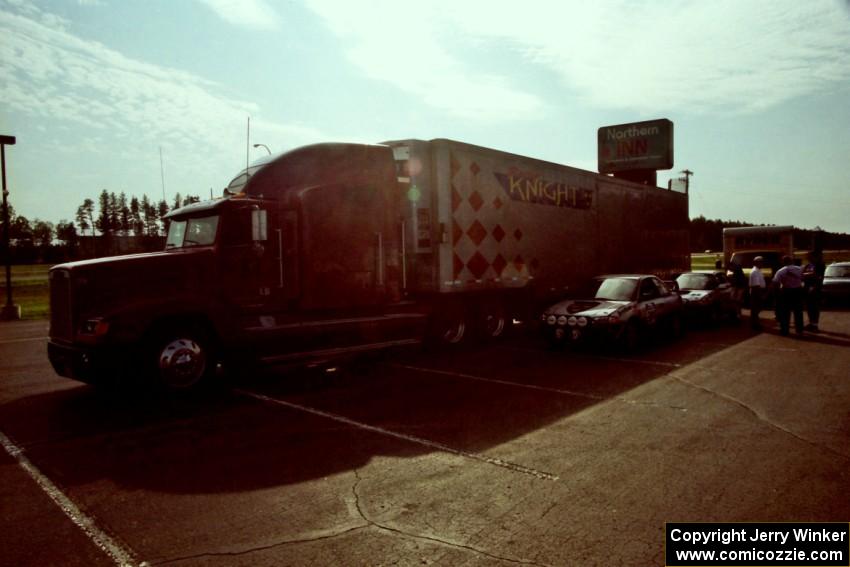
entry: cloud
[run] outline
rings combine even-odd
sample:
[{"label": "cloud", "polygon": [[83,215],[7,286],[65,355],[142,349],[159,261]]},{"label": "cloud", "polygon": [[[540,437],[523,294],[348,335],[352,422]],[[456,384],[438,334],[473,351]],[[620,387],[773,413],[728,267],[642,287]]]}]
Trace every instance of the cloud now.
[{"label": "cloud", "polygon": [[182,144],[188,142],[222,150],[232,148],[232,140],[242,138],[247,115],[255,117],[255,124],[265,122],[263,127],[296,142],[313,141],[322,135],[309,127],[270,123],[261,119],[262,113],[257,104],[228,95],[221,85],[189,73],[132,59],[99,43],[78,38],[67,30],[68,23],[27,5],[17,13],[0,12],[0,31],[5,39],[0,44],[0,97],[7,112],[76,124],[80,127],[108,132],[113,136],[139,142]]},{"label": "cloud", "polygon": [[504,74],[494,73],[475,68],[451,51],[440,28],[439,11],[429,3],[374,2],[367,4],[359,2],[338,3],[331,0],[311,0],[308,4],[347,45],[347,58],[370,78],[390,83],[423,103],[466,119],[501,120],[540,117],[543,105],[541,99],[527,90],[515,88]]},{"label": "cloud", "polygon": [[[644,112],[744,112],[761,110],[807,94],[831,88],[850,77],[850,19],[839,3],[755,0],[747,2],[733,0],[638,3],[619,0],[604,2],[567,2],[560,0],[528,0],[520,5],[513,2],[435,0],[416,4],[394,2],[337,4],[331,0],[310,0],[309,5],[346,44],[349,59],[370,77],[393,84],[427,104],[468,118],[533,118],[545,110],[544,101],[557,105],[565,93],[578,95],[584,103],[599,108]],[[562,84],[563,91],[527,85],[512,87],[511,78],[517,76],[517,62]],[[474,61],[488,61],[487,71],[477,68]],[[493,62],[493,54],[501,54],[506,63]]]},{"label": "cloud", "polygon": [[278,28],[278,18],[276,12],[263,0],[198,0],[212,10],[223,20],[237,26],[258,30],[274,30]]}]

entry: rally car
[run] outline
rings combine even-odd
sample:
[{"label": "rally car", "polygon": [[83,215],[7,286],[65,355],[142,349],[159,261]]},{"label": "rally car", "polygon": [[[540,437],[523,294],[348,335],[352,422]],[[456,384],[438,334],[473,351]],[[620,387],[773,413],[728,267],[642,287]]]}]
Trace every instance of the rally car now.
[{"label": "rally car", "polygon": [[683,300],[686,314],[695,319],[711,322],[715,322],[725,317],[732,319],[737,318],[738,307],[732,296],[731,284],[727,282],[722,272],[690,272],[679,275],[676,281],[680,294]]},{"label": "rally car", "polygon": [[573,299],[562,301],[546,309],[540,318],[544,332],[553,344],[574,343],[595,340],[618,343],[627,350],[634,350],[648,331],[666,328],[676,337],[683,333],[683,301],[673,289],[654,275],[607,275],[594,278],[591,288],[593,292],[592,299]]}]

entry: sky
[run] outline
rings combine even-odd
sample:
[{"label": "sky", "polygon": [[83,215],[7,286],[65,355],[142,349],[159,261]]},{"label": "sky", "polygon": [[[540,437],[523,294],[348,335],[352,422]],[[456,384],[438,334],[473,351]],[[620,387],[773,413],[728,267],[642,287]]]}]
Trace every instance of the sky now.
[{"label": "sky", "polygon": [[246,149],[247,121],[250,116],[250,144],[263,143],[276,153],[314,142],[448,138],[596,171],[598,127],[661,118],[674,122],[674,169],[659,172],[659,186],[691,169],[690,215],[850,233],[850,2],[846,0],[718,0],[706,1],[548,0],[431,0],[418,2],[321,0],[0,0],[0,134],[17,136],[17,145],[5,147],[10,201],[19,215],[51,221],[72,220],[79,204],[104,190],[173,200],[175,193],[215,196],[245,164],[265,155],[263,147]]}]

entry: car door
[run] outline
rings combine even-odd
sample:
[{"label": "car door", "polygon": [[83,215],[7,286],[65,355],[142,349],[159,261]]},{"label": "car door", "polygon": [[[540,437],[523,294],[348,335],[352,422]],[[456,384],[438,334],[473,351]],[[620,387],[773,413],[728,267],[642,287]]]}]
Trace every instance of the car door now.
[{"label": "car door", "polygon": [[638,309],[645,324],[649,326],[655,326],[658,320],[659,314],[659,302],[660,296],[659,291],[652,278],[642,278],[639,284],[638,297]]}]

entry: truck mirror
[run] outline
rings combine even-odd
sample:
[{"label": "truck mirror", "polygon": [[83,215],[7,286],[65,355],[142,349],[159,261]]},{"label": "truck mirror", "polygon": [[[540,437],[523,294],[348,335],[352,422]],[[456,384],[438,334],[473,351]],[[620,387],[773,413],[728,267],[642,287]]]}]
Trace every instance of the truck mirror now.
[{"label": "truck mirror", "polygon": [[256,209],[251,211],[251,217],[252,239],[255,242],[267,241],[267,211],[258,209]]}]

